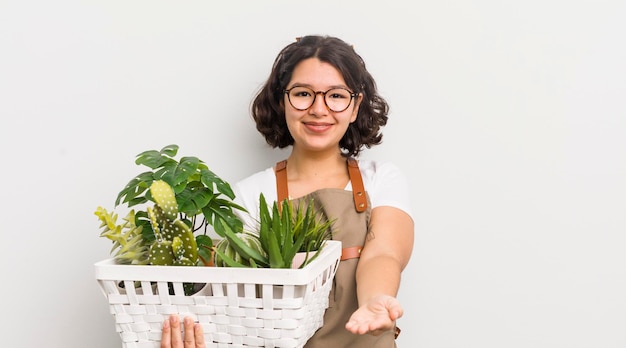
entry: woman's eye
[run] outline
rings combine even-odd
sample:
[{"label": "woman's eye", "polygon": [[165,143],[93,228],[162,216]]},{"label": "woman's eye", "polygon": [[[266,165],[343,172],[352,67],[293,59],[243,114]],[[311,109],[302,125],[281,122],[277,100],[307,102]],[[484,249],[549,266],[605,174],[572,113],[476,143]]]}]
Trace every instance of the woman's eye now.
[{"label": "woman's eye", "polygon": [[330,95],[330,98],[337,99],[342,99],[347,98],[347,96],[342,94],[336,93],[334,93]]}]

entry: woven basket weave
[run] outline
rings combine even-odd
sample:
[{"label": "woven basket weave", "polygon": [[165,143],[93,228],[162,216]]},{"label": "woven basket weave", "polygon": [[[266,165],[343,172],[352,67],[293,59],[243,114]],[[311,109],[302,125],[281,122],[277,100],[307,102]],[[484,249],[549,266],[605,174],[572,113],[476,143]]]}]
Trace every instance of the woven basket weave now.
[{"label": "woven basket weave", "polygon": [[[117,265],[112,258],[95,263],[96,278],[109,303],[111,312],[115,319],[115,326],[125,348],[159,347],[161,336],[162,323],[172,314],[191,317],[203,327],[207,347],[302,347],[306,342],[323,323],[323,316],[328,304],[328,297],[341,254],[341,241],[327,241],[319,256],[303,269],[268,269],[209,267],[145,266]],[[200,290],[192,295],[184,295],[183,283],[193,283]]]}]

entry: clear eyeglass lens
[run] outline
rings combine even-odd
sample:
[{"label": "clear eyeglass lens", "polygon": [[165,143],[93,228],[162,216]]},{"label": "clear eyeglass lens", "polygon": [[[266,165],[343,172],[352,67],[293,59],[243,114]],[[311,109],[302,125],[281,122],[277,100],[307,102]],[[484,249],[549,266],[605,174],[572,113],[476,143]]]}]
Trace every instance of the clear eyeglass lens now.
[{"label": "clear eyeglass lens", "polygon": [[[325,103],[329,109],[335,112],[340,112],[346,110],[351,101],[351,94],[348,90],[340,88],[335,89],[331,89],[324,93],[318,93],[323,95]],[[316,97],[316,92],[306,87],[295,87],[290,89],[288,94],[289,100],[293,107],[300,110],[305,110],[312,106]]]}]

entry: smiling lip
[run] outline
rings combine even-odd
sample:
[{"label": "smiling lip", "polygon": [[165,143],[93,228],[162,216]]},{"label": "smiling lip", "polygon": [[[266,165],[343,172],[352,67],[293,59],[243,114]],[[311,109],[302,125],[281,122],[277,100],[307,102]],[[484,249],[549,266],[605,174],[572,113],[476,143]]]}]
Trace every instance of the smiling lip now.
[{"label": "smiling lip", "polygon": [[322,133],[326,131],[331,128],[332,125],[328,123],[305,122],[304,124],[308,130],[318,133]]}]

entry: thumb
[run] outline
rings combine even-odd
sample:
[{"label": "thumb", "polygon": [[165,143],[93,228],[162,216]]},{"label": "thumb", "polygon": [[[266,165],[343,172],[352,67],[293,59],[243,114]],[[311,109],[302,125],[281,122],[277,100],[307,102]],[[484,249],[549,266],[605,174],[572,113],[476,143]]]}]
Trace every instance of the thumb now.
[{"label": "thumb", "polygon": [[402,317],[403,313],[403,309],[399,302],[398,302],[396,298],[392,297],[390,298],[389,298],[386,304],[387,309],[391,320],[396,320],[401,317]]}]

